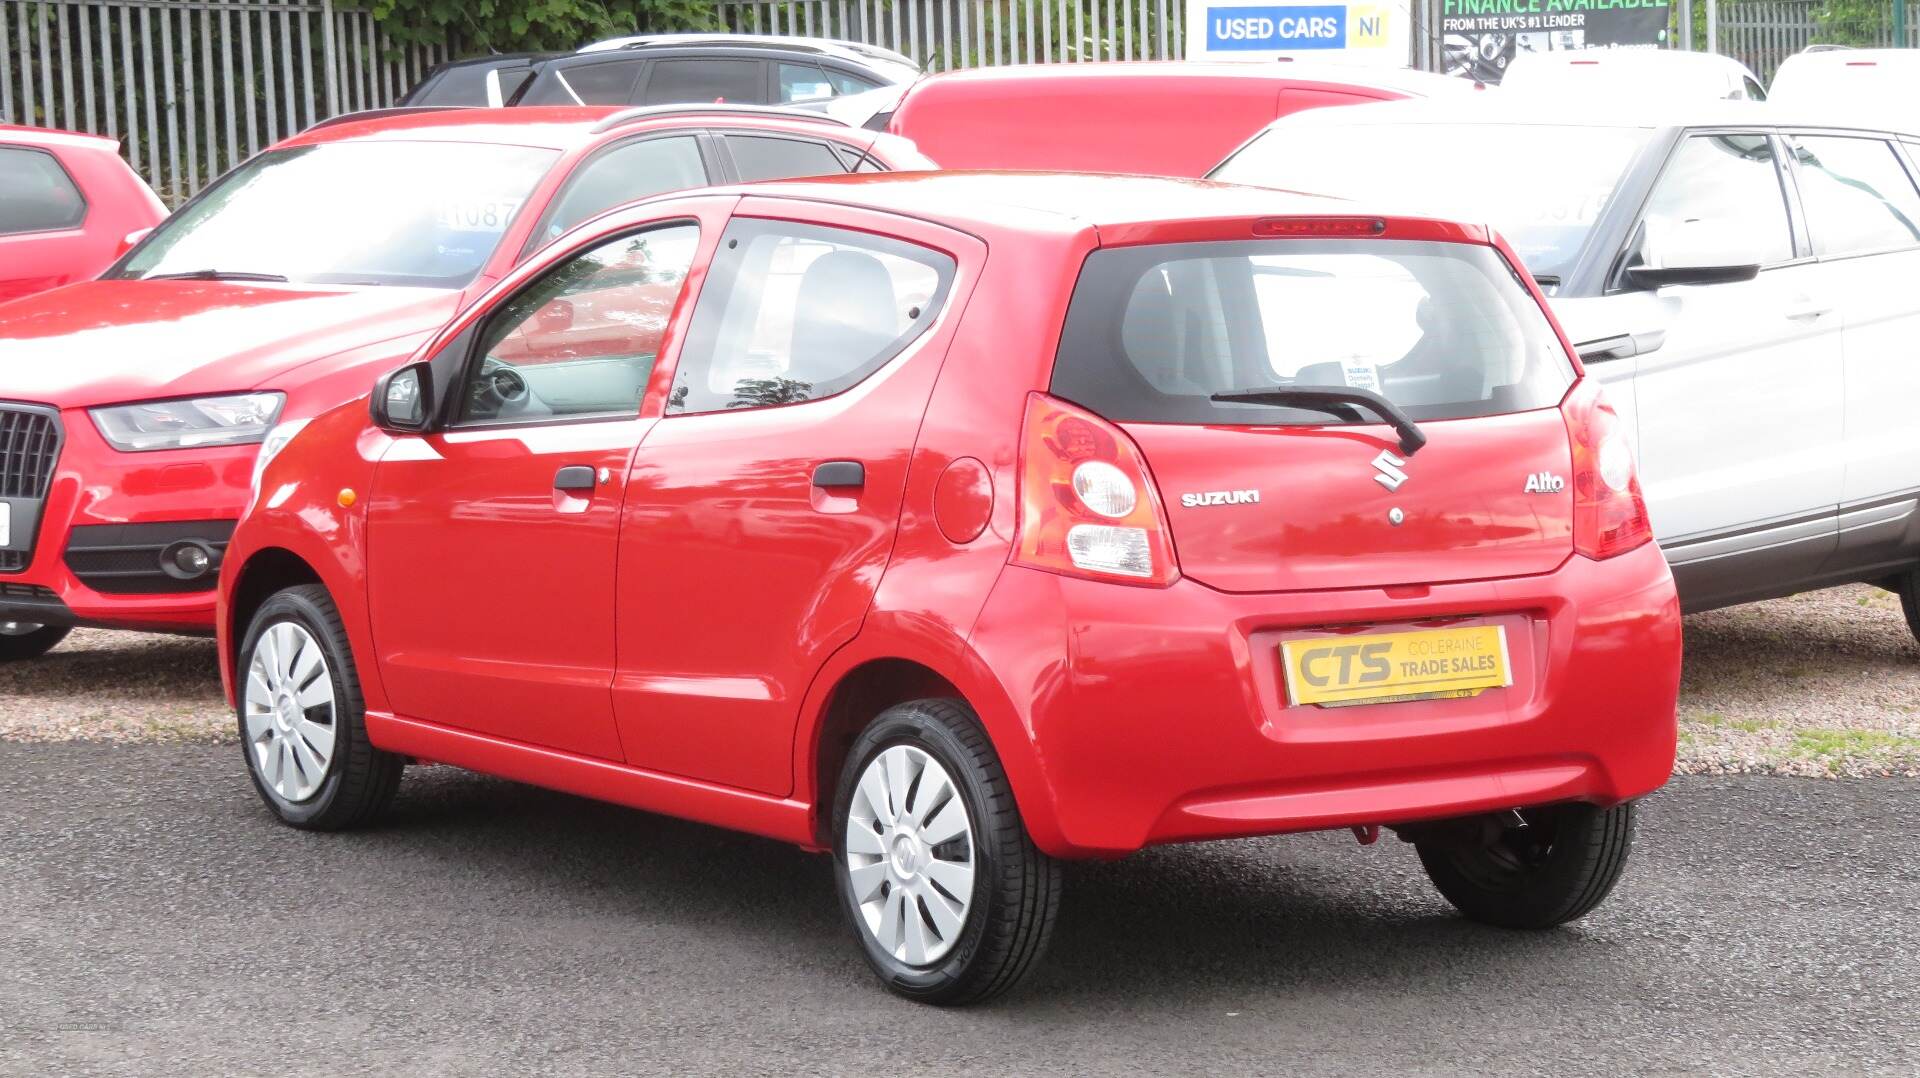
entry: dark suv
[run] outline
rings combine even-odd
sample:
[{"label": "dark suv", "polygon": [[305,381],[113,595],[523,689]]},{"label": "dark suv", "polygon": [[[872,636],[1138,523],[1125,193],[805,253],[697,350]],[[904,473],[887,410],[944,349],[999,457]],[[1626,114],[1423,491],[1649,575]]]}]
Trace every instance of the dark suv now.
[{"label": "dark suv", "polygon": [[533,75],[507,103],[525,105],[736,103],[745,104],[807,104],[912,81],[920,72],[905,56],[856,43],[814,39],[720,35],[667,35],[619,39],[588,46],[578,53],[545,60],[533,67]]}]

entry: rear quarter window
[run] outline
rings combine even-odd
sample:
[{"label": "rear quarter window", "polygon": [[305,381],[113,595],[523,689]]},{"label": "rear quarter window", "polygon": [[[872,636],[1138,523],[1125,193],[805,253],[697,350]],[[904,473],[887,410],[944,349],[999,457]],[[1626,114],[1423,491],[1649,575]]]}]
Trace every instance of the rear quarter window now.
[{"label": "rear quarter window", "polygon": [[52,154],[38,149],[0,146],[0,235],[60,230],[78,227],[86,217],[86,201],[71,178]]},{"label": "rear quarter window", "polygon": [[1256,425],[1337,422],[1324,412],[1210,400],[1212,393],[1286,386],[1337,386],[1369,389],[1386,397],[1416,419],[1466,418],[1553,406],[1572,383],[1573,368],[1546,318],[1511,268],[1492,248],[1466,244],[1391,240],[1289,240],[1110,248],[1090,255],[1076,285],[1052,379],[1052,392],[1117,421]]}]

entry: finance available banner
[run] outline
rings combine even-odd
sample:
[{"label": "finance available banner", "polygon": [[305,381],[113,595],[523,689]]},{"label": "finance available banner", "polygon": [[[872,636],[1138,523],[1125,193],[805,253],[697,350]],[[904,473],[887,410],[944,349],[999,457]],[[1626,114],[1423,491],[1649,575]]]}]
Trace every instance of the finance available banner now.
[{"label": "finance available banner", "polygon": [[1495,84],[1500,81],[1513,57],[1522,52],[1573,50],[1600,47],[1654,47],[1665,43],[1672,8],[1665,0],[1440,0],[1440,27],[1445,72]]}]

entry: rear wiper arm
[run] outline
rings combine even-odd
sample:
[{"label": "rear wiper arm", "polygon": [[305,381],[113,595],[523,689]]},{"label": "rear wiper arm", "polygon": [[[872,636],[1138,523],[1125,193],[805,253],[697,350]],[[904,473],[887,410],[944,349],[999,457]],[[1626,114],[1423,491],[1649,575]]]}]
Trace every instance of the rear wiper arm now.
[{"label": "rear wiper arm", "polygon": [[1276,386],[1264,388],[1233,390],[1211,394],[1211,401],[1226,403],[1268,404],[1299,407],[1339,415],[1352,414],[1355,408],[1365,408],[1385,420],[1400,435],[1399,446],[1409,458],[1428,442],[1426,434],[1393,402],[1370,390],[1350,387],[1320,386]]},{"label": "rear wiper arm", "polygon": [[246,281],[286,283],[288,278],[279,274],[245,271],[229,271],[209,268],[196,270],[151,274],[138,279],[149,280],[194,280],[217,281]]}]

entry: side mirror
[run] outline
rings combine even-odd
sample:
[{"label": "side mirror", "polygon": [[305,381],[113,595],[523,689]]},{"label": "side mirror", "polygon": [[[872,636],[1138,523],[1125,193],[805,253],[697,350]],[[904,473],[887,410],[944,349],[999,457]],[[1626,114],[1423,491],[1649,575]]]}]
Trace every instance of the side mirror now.
[{"label": "side mirror", "polygon": [[422,361],[388,373],[379,379],[370,398],[370,413],[373,424],[381,429],[397,433],[422,433],[430,427],[433,413],[431,366]]},{"label": "side mirror", "polygon": [[115,254],[116,260],[130,251],[149,235],[154,230],[150,227],[132,231],[126,234],[118,243]]},{"label": "side mirror", "polygon": [[1679,304],[1676,298],[1659,296],[1651,292],[1631,292],[1601,297],[1559,299],[1551,301],[1551,307],[1584,364],[1593,364],[1648,354],[1661,348],[1678,313]]},{"label": "side mirror", "polygon": [[1648,220],[1641,247],[1642,263],[1625,271],[1629,282],[1641,287],[1657,288],[1675,285],[1706,285],[1753,280],[1759,274],[1763,254],[1750,235],[1720,222],[1691,219],[1676,222]]}]

